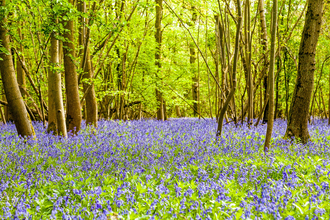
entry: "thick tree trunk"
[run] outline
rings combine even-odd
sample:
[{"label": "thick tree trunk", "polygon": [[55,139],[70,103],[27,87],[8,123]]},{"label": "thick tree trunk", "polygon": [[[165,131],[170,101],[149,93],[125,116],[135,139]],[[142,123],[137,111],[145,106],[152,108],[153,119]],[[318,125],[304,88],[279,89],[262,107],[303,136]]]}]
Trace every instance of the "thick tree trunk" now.
[{"label": "thick tree trunk", "polygon": [[54,31],[51,37],[51,44],[50,53],[51,57],[50,64],[51,68],[49,72],[48,79],[48,84],[49,88],[48,97],[49,112],[48,119],[48,127],[47,132],[51,131],[55,134],[58,134],[64,137],[67,137],[67,130],[65,120],[65,114],[63,104],[62,93],[61,78],[61,74],[58,69],[59,67],[59,42],[56,38]]},{"label": "thick tree trunk", "polygon": [[[67,115],[66,117],[67,129],[75,134],[80,130],[82,117],[81,110],[79,95],[78,84],[78,79],[74,62],[73,58],[75,57],[74,34],[73,20],[65,21],[64,22],[65,33],[62,36],[66,39],[63,43],[64,61],[65,77],[65,81],[67,104]],[[70,0],[71,5],[74,0]]]},{"label": "thick tree trunk", "polygon": [[304,144],[308,141],[310,137],[308,130],[309,107],[313,90],[314,84],[315,58],[316,48],[321,27],[324,1],[322,0],[310,0],[308,3],[308,8],[306,14],[305,22],[300,45],[299,52],[299,60],[297,78],[293,95],[291,105],[286,133],[286,137],[291,137],[299,138]]},{"label": "thick tree trunk", "polygon": [[[34,136],[34,130],[28,115],[24,102],[22,98],[16,78],[13,62],[12,56],[10,52],[9,37],[5,28],[7,24],[7,19],[1,15],[0,19],[0,37],[1,45],[6,51],[1,50],[0,55],[0,69],[3,85],[5,92],[10,111],[12,114],[13,118],[18,134],[25,137]],[[6,0],[1,0],[0,5],[1,6],[5,7],[6,3]]]}]

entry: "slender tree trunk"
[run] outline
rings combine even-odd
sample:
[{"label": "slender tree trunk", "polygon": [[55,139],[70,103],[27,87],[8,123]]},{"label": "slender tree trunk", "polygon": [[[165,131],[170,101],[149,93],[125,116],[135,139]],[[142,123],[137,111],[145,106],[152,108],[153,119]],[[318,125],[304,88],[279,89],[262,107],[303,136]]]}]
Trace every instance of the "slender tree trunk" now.
[{"label": "slender tree trunk", "polygon": [[55,37],[55,36],[54,32],[51,37],[50,58],[50,70],[48,76],[48,109],[49,107],[48,114],[48,126],[47,131],[48,133],[52,133],[57,136],[57,125],[56,114],[55,97],[56,89],[55,84],[57,72],[56,67],[58,67],[59,56],[58,52],[59,46],[58,41]]},{"label": "slender tree trunk", "polygon": [[329,117],[328,121],[328,125],[330,125],[330,70],[329,73],[329,87],[328,102],[328,113]]},{"label": "slender tree trunk", "polygon": [[[20,88],[21,93],[24,100],[24,92],[21,90],[26,88],[26,82],[25,71],[23,69],[19,59],[16,60],[17,78],[18,84]],[[23,33],[22,35],[21,30],[19,27],[18,32],[19,36],[22,41],[24,38]],[[23,52],[23,47],[21,44],[19,47],[19,50],[22,54]],[[20,57],[20,59],[23,61],[21,62],[25,62],[23,56]]]},{"label": "slender tree trunk", "polygon": [[[87,19],[83,17],[79,17],[79,44],[82,48],[86,46],[86,47],[88,47],[83,49],[78,53],[82,55],[82,59],[86,58],[84,59],[86,60],[82,60],[83,65],[82,65],[84,73],[83,78],[88,80],[84,83],[83,84],[84,91],[85,93],[90,84],[93,86],[89,89],[89,90],[86,95],[86,103],[85,107],[87,115],[86,120],[86,124],[89,125],[93,125],[97,128],[98,114],[97,104],[94,85],[94,83],[90,80],[93,79],[93,68],[90,53],[88,41],[90,40],[87,38],[89,34],[85,35],[86,31],[85,24]],[[86,3],[82,1],[78,1],[78,10],[81,12],[86,12]],[[87,51],[85,55],[83,51]],[[89,29],[87,32],[90,33]]]},{"label": "slender tree trunk", "polygon": [[[0,37],[1,45],[5,50],[0,51],[0,69],[3,85],[5,92],[10,111],[11,111],[13,118],[18,134],[24,137],[30,137],[35,135],[34,130],[28,115],[24,102],[22,98],[16,78],[13,62],[12,56],[10,52],[11,51],[9,43],[10,42],[9,37],[5,28],[7,24],[7,19],[2,14],[0,17]],[[6,0],[2,0],[0,3],[0,6],[6,7]]]},{"label": "slender tree trunk", "polygon": [[[279,85],[280,71],[279,73],[275,80],[276,80],[276,90],[275,88],[276,93],[275,104],[275,108],[274,119],[277,119],[278,118],[279,110]],[[277,69],[280,69],[279,60],[277,62]]]},{"label": "slender tree trunk", "polygon": [[320,88],[321,96],[322,103],[323,107],[323,111],[324,111],[325,118],[329,118],[328,117],[325,104],[324,98],[322,90],[322,88]]},{"label": "slender tree trunk", "polygon": [[241,11],[240,0],[237,0],[237,15],[238,13],[237,22],[237,26],[235,44],[235,48],[233,65],[232,78],[233,85],[227,98],[219,115],[218,126],[216,136],[220,137],[222,132],[223,120],[229,103],[234,96],[236,89],[236,76],[237,64],[239,52],[239,45],[240,37],[241,23],[242,17],[241,19],[242,14]]},{"label": "slender tree trunk", "polygon": [[[215,34],[216,38],[215,43],[216,41],[215,61],[215,76],[218,82],[220,82],[219,73],[219,62],[220,46],[220,40],[219,23],[220,25],[219,15],[215,15]],[[216,120],[218,120],[219,112],[221,108],[221,105],[220,90],[217,86],[216,88],[216,96],[215,102]]]},{"label": "slender tree trunk", "polygon": [[[78,27],[79,36],[78,41],[80,48],[78,55],[79,57],[84,55],[84,47],[85,43],[86,29],[85,27],[86,23],[86,18],[82,16],[79,16],[78,21],[79,22]],[[80,12],[86,12],[86,4],[84,0],[78,0],[77,9]]]},{"label": "slender tree trunk", "polygon": [[5,124],[6,126],[6,120],[4,116],[3,110],[1,104],[0,106],[0,111],[1,119],[4,125]]},{"label": "slender tree trunk", "polygon": [[[199,113],[198,112],[198,88],[199,90],[198,80],[196,72],[195,63],[196,59],[196,55],[195,46],[193,42],[191,42],[190,45],[190,61],[191,71],[193,75],[192,95],[192,97],[194,101],[193,107],[194,107],[193,113],[195,118]],[[196,22],[197,18],[197,15],[196,10],[194,6],[192,6],[192,14],[191,25],[189,26],[194,26]]]},{"label": "slender tree trunk", "polygon": [[[67,104],[67,118],[66,116],[67,129],[75,134],[80,130],[82,117],[79,96],[78,83],[78,79],[74,62],[75,53],[74,38],[74,31],[73,20],[64,21],[64,27],[65,31],[63,35],[65,39],[63,43],[64,61],[65,77],[65,81]],[[68,1],[72,4],[73,0]]]},{"label": "slender tree trunk", "polygon": [[314,84],[315,58],[315,53],[321,27],[324,1],[322,0],[310,0],[308,3],[308,7],[299,50],[299,60],[297,78],[293,95],[291,105],[286,133],[285,137],[291,137],[299,138],[304,144],[308,141],[310,137],[308,130],[309,107],[313,90]]},{"label": "slender tree trunk", "polygon": [[274,118],[274,80],[275,60],[276,33],[277,27],[277,20],[278,14],[277,16],[278,6],[278,2],[277,0],[273,0],[272,20],[271,39],[271,44],[270,61],[270,65],[268,77],[269,81],[268,80],[269,89],[268,87],[269,99],[269,106],[268,119],[266,137],[264,147],[264,152],[267,152],[270,147],[270,143],[272,135],[273,126]]},{"label": "slender tree trunk", "polygon": [[[211,90],[210,77],[210,72],[211,71],[207,70],[208,78],[208,97],[209,105],[210,117],[213,118],[212,110],[213,106],[212,108],[211,94]],[[205,62],[207,62],[208,54],[207,50],[208,38],[207,40],[208,36],[208,18],[206,15],[205,22],[205,27],[206,25],[205,30]]]},{"label": "slender tree trunk", "polygon": [[[161,50],[162,32],[161,27],[162,15],[163,11],[162,0],[155,0],[156,2],[156,14],[155,27],[156,31],[155,36],[156,42],[155,63],[158,69],[156,75],[159,76],[159,74],[161,70]],[[158,104],[157,111],[157,119],[160,120],[164,121],[165,117],[164,116],[164,103],[162,93],[158,90],[160,89],[156,88],[156,96]],[[157,82],[159,79],[157,76]]]},{"label": "slender tree trunk", "polygon": [[[87,82],[89,83],[84,83],[83,87],[85,92],[91,83],[92,85],[93,86],[89,90],[86,96],[86,107],[87,113],[86,124],[90,124],[96,127],[97,127],[98,115],[98,111],[95,91],[94,84],[93,82]],[[85,73],[84,78],[91,79],[93,78],[93,71],[92,62],[89,49],[88,47],[87,52],[87,58],[85,67],[84,71]]]},{"label": "slender tree trunk", "polygon": [[287,51],[288,50],[285,50],[284,55],[284,69],[285,85],[285,107],[286,105],[285,110],[285,116],[286,120],[288,120],[289,110],[289,106],[288,102],[289,98],[289,77],[286,70]]},{"label": "slender tree trunk", "polygon": [[246,60],[247,75],[248,93],[248,124],[253,123],[253,78],[251,68],[251,41],[250,19],[250,1],[248,0],[245,3],[245,14],[244,12],[245,18],[245,23],[244,27],[245,31],[245,48],[246,56],[245,54]]},{"label": "slender tree trunk", "polygon": [[179,119],[181,116],[180,106],[176,105],[175,107],[176,111],[176,114]]},{"label": "slender tree trunk", "polygon": [[[264,4],[264,0],[260,0],[259,3],[260,18],[261,34],[261,41],[263,54],[264,64],[263,71],[265,71],[265,72],[261,74],[264,75],[264,80],[263,78],[264,84],[264,100],[266,99],[267,93],[267,86],[268,78],[267,74],[263,74],[267,72],[269,64],[268,55],[267,57],[268,43],[267,30],[265,13]],[[264,112],[263,123],[267,123],[268,115],[268,109],[269,104],[266,104],[265,110]]]}]

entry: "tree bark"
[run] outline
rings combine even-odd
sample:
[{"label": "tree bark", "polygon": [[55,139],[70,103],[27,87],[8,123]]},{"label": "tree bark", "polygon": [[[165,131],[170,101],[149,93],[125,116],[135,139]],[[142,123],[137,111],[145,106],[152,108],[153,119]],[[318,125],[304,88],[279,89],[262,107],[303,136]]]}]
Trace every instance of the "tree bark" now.
[{"label": "tree bark", "polygon": [[316,48],[321,27],[324,1],[322,0],[310,0],[308,3],[308,8],[306,14],[305,22],[300,45],[299,52],[299,60],[297,77],[288,120],[288,124],[285,136],[290,138],[294,137],[300,139],[304,144],[308,141],[310,137],[308,130],[309,107],[313,90],[314,84],[315,58]]},{"label": "tree bark", "polygon": [[3,109],[2,111],[2,106],[0,106],[0,111],[1,119],[4,125],[5,124],[6,126],[6,120],[4,116]]},{"label": "tree bark", "polygon": [[246,0],[245,5],[245,14],[244,12],[245,17],[244,22],[245,20],[244,30],[245,28],[245,50],[246,56],[245,54],[246,60],[247,77],[248,91],[248,124],[253,123],[253,78],[251,68],[251,55],[252,57],[251,50],[251,37],[250,18],[250,1]]},{"label": "tree bark", "polygon": [[[190,45],[190,66],[193,76],[192,95],[193,101],[194,99],[194,105],[193,103],[194,108],[193,113],[195,118],[198,114],[198,110],[199,112],[198,105],[199,107],[198,98],[198,91],[199,87],[198,82],[198,78],[196,72],[195,63],[196,59],[196,55],[195,46],[193,42],[191,42]],[[192,17],[191,21],[192,21],[190,26],[194,26],[196,22],[197,18],[197,15],[196,10],[194,6],[192,6]]]},{"label": "tree bark", "polygon": [[57,71],[56,73],[56,68],[58,64],[59,58],[58,49],[59,43],[58,45],[58,41],[55,37],[53,32],[51,37],[50,58],[50,70],[48,76],[48,109],[49,107],[48,114],[48,124],[47,131],[48,133],[52,133],[57,136],[57,125],[56,114],[55,97],[56,89],[55,85],[56,77]]},{"label": "tree bark", "polygon": [[[162,34],[161,25],[163,9],[162,4],[162,0],[156,0],[156,14],[155,27],[156,31],[155,36],[156,42],[155,63],[158,69],[156,75],[158,76],[161,68],[161,48]],[[163,97],[161,92],[157,87],[156,90],[157,106],[157,119],[160,120],[164,121],[165,118],[164,113],[164,104]],[[156,77],[158,78],[157,81],[159,77]]]},{"label": "tree bark", "polygon": [[[97,127],[98,115],[97,103],[96,98],[94,84],[92,80],[93,78],[93,71],[92,60],[90,54],[88,39],[90,30],[87,31],[87,35],[85,34],[88,27],[85,27],[85,24],[88,20],[81,16],[79,19],[79,43],[80,47],[82,47],[79,53],[82,57],[82,61],[83,65],[82,66],[84,73],[83,78],[88,81],[83,83],[84,92],[87,92],[86,97],[86,114],[87,112],[86,123],[88,125],[92,125]],[[81,12],[86,12],[86,3],[80,0],[78,3],[78,10]],[[87,91],[90,84],[91,88]],[[88,48],[83,48],[85,46]],[[86,53],[85,55],[84,50]]]},{"label": "tree bark", "polygon": [[[26,82],[25,71],[23,69],[19,59],[16,60],[17,78],[18,84],[20,88],[21,93],[24,100],[24,94],[21,88],[21,86],[23,90],[24,89],[26,88]],[[19,27],[18,32],[19,36],[22,41],[24,38],[23,33],[22,35],[21,30]],[[23,48],[22,43],[19,47],[19,50],[22,54],[23,52]],[[23,56],[20,56],[20,59],[23,61],[21,62],[25,62]]]},{"label": "tree bark", "polygon": [[[83,85],[85,93],[90,84],[92,84],[92,86],[87,93],[86,98],[86,107],[87,113],[86,124],[92,125],[97,128],[98,114],[97,103],[96,98],[94,84],[91,80]],[[89,79],[89,80],[93,79],[93,71],[92,62],[89,49],[88,47],[87,52],[87,58],[85,67],[84,71],[85,73],[84,78]]]},{"label": "tree bark", "polygon": [[234,59],[233,63],[232,80],[233,84],[229,94],[223,106],[219,115],[218,126],[216,136],[219,137],[221,136],[223,123],[224,116],[228,107],[229,103],[234,96],[236,89],[236,76],[237,64],[239,52],[239,44],[240,38],[241,22],[242,18],[241,11],[240,0],[237,0],[237,11],[238,15],[237,22],[237,28],[236,33],[235,46]]},{"label": "tree bark", "polygon": [[[265,13],[264,4],[264,0],[260,0],[259,3],[260,18],[261,34],[261,41],[263,54],[264,64],[263,71],[267,72],[269,64],[267,53],[268,47],[268,43],[267,30]],[[267,93],[267,86],[268,78],[267,74],[262,73],[263,76],[264,74],[264,80],[263,78],[264,84],[264,100],[266,99]],[[266,104],[264,113],[263,122],[263,123],[267,123],[268,115],[268,105],[270,104]]]},{"label": "tree bark", "polygon": [[[0,52],[0,70],[7,101],[14,120],[15,126],[17,130],[18,134],[24,137],[31,137],[35,135],[34,130],[25,107],[24,101],[23,101],[16,78],[12,56],[10,52],[9,37],[5,28],[7,24],[7,20],[5,16],[1,15],[0,18],[0,36],[1,46],[7,51]],[[6,7],[6,0],[2,0],[0,3],[1,7]]]},{"label": "tree bark", "polygon": [[270,65],[268,79],[269,79],[268,83],[269,87],[268,89],[269,97],[269,106],[268,119],[266,135],[264,147],[264,152],[267,152],[270,147],[270,143],[272,135],[273,126],[274,118],[274,80],[275,60],[275,49],[277,24],[277,20],[278,14],[277,16],[278,6],[278,2],[277,0],[273,0],[272,20],[271,41]]},{"label": "tree bark", "polygon": [[[64,27],[65,31],[63,35],[65,39],[63,43],[64,61],[65,77],[65,81],[67,104],[67,115],[66,117],[67,129],[75,134],[80,130],[82,117],[79,96],[78,83],[78,79],[74,62],[75,53],[74,38],[74,33],[73,20],[64,21]],[[72,4],[73,0],[68,1]]]},{"label": "tree bark", "polygon": [[[56,38],[56,34],[57,33],[53,32],[51,38],[51,46],[50,50],[51,58],[50,62],[51,70],[49,71],[48,80],[49,91],[48,96],[49,94],[48,101],[49,108],[48,123],[48,127],[47,131],[53,131],[54,134],[58,134],[66,138],[67,136],[67,130],[65,121],[65,117],[63,104],[62,93],[61,78],[61,74],[58,69],[59,69],[59,42]],[[56,23],[58,21],[53,21]]]}]

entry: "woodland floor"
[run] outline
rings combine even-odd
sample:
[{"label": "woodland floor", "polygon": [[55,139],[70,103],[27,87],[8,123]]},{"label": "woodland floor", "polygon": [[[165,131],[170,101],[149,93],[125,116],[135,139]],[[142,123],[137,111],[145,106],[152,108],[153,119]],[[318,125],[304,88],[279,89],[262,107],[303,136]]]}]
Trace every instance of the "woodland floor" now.
[{"label": "woodland floor", "polygon": [[209,119],[205,120],[191,119],[172,119],[165,122],[159,122],[154,120],[121,122],[117,121],[100,121],[96,130],[84,126],[78,135],[65,139],[47,134],[41,123],[35,123],[36,139],[25,141],[17,137],[14,124],[0,125],[0,219],[110,219],[110,216],[125,219],[330,219],[330,192],[329,188],[330,160],[330,130],[325,121],[319,120],[309,127],[313,142],[306,145],[292,144],[282,139],[286,128],[286,122],[281,120],[275,121],[271,152],[265,157],[259,153],[262,148],[266,131],[266,124],[248,129],[245,125],[236,127],[232,124],[224,125],[224,132],[220,140],[215,141],[216,121]]}]

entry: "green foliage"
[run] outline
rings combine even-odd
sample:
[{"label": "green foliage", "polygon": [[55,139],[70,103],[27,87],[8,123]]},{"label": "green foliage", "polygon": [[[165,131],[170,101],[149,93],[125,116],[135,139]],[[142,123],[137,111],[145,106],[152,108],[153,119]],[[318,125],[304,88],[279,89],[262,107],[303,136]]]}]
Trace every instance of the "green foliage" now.
[{"label": "green foliage", "polygon": [[[89,48],[93,57],[93,63],[94,75],[99,70],[98,76],[93,80],[100,103],[106,103],[110,98],[111,106],[115,105],[116,95],[125,93],[127,102],[139,100],[143,102],[143,109],[153,115],[156,111],[155,88],[161,91],[166,102],[169,115],[175,117],[174,110],[175,106],[180,106],[184,116],[192,116],[193,110],[188,106],[195,103],[192,96],[193,77],[199,77],[200,108],[202,116],[209,115],[210,107],[208,101],[210,97],[213,115],[218,108],[216,104],[216,84],[208,72],[205,64],[187,31],[183,27],[176,16],[171,12],[166,4],[163,5],[161,59],[161,68],[158,77],[156,74],[158,70],[155,64],[155,1],[144,0],[138,1],[126,1],[122,6],[119,2],[86,0],[87,12],[78,12],[77,4],[73,5],[67,0],[13,0],[8,2],[6,6],[0,8],[0,15],[7,17],[8,23],[7,28],[12,39],[11,46],[17,48],[22,45],[24,49],[21,53],[28,59],[27,66],[30,72],[34,74],[38,67],[39,62],[44,55],[41,67],[38,71],[41,75],[42,82],[46,81],[49,59],[49,37],[52,32],[57,33],[56,38],[62,42],[67,41],[63,37],[64,29],[63,25],[69,20],[73,20],[75,25],[75,38],[76,56],[71,58],[75,61],[78,74],[83,73],[80,68],[82,56],[79,52],[84,48],[78,44],[79,34],[78,30],[81,25],[90,28]],[[215,74],[216,35],[215,30],[214,15],[219,14],[219,5],[230,36],[226,39],[230,44],[226,51],[229,55],[233,54],[236,26],[232,18],[236,16],[236,11],[233,3],[227,10],[225,2],[188,0],[184,1],[168,2],[191,32],[199,47],[206,58],[213,74]],[[280,1],[281,12],[279,16],[279,37],[278,42],[281,47],[277,61],[277,69],[281,68],[278,74],[278,110],[283,116],[290,103],[295,83],[301,34],[304,21],[303,9],[306,1],[292,0],[290,5],[284,1]],[[260,38],[260,24],[258,11],[258,1],[251,1],[252,46],[252,71],[256,84],[262,70],[262,53]],[[327,45],[329,45],[329,12],[325,11],[324,22],[317,50],[315,79],[319,77],[322,62],[329,54]],[[242,107],[241,99],[246,83],[245,72],[240,60],[238,66],[238,87],[235,96],[237,110]],[[329,90],[328,80],[329,63],[324,66],[324,73],[320,82],[324,96]],[[271,1],[266,0],[265,5],[267,32],[270,33],[271,9]],[[190,65],[190,44],[194,46],[196,62]],[[260,95],[265,92],[262,86],[255,96],[255,100],[260,100]],[[192,10],[193,6],[197,14],[196,24],[192,22]],[[48,88],[43,84],[41,89],[46,101]],[[221,64],[219,70],[219,80],[221,84],[223,76]],[[81,18],[90,19],[84,23],[78,23]],[[122,77],[124,77],[125,88],[121,88]],[[262,107],[256,103],[256,113]],[[96,6],[95,12],[91,8],[95,2]],[[208,81],[210,77],[210,93],[208,89]],[[18,29],[24,37],[19,36]],[[32,89],[28,83],[28,91]],[[30,94],[37,100],[34,93]],[[63,71],[63,66],[58,68]],[[54,20],[58,19],[57,25]]]}]

